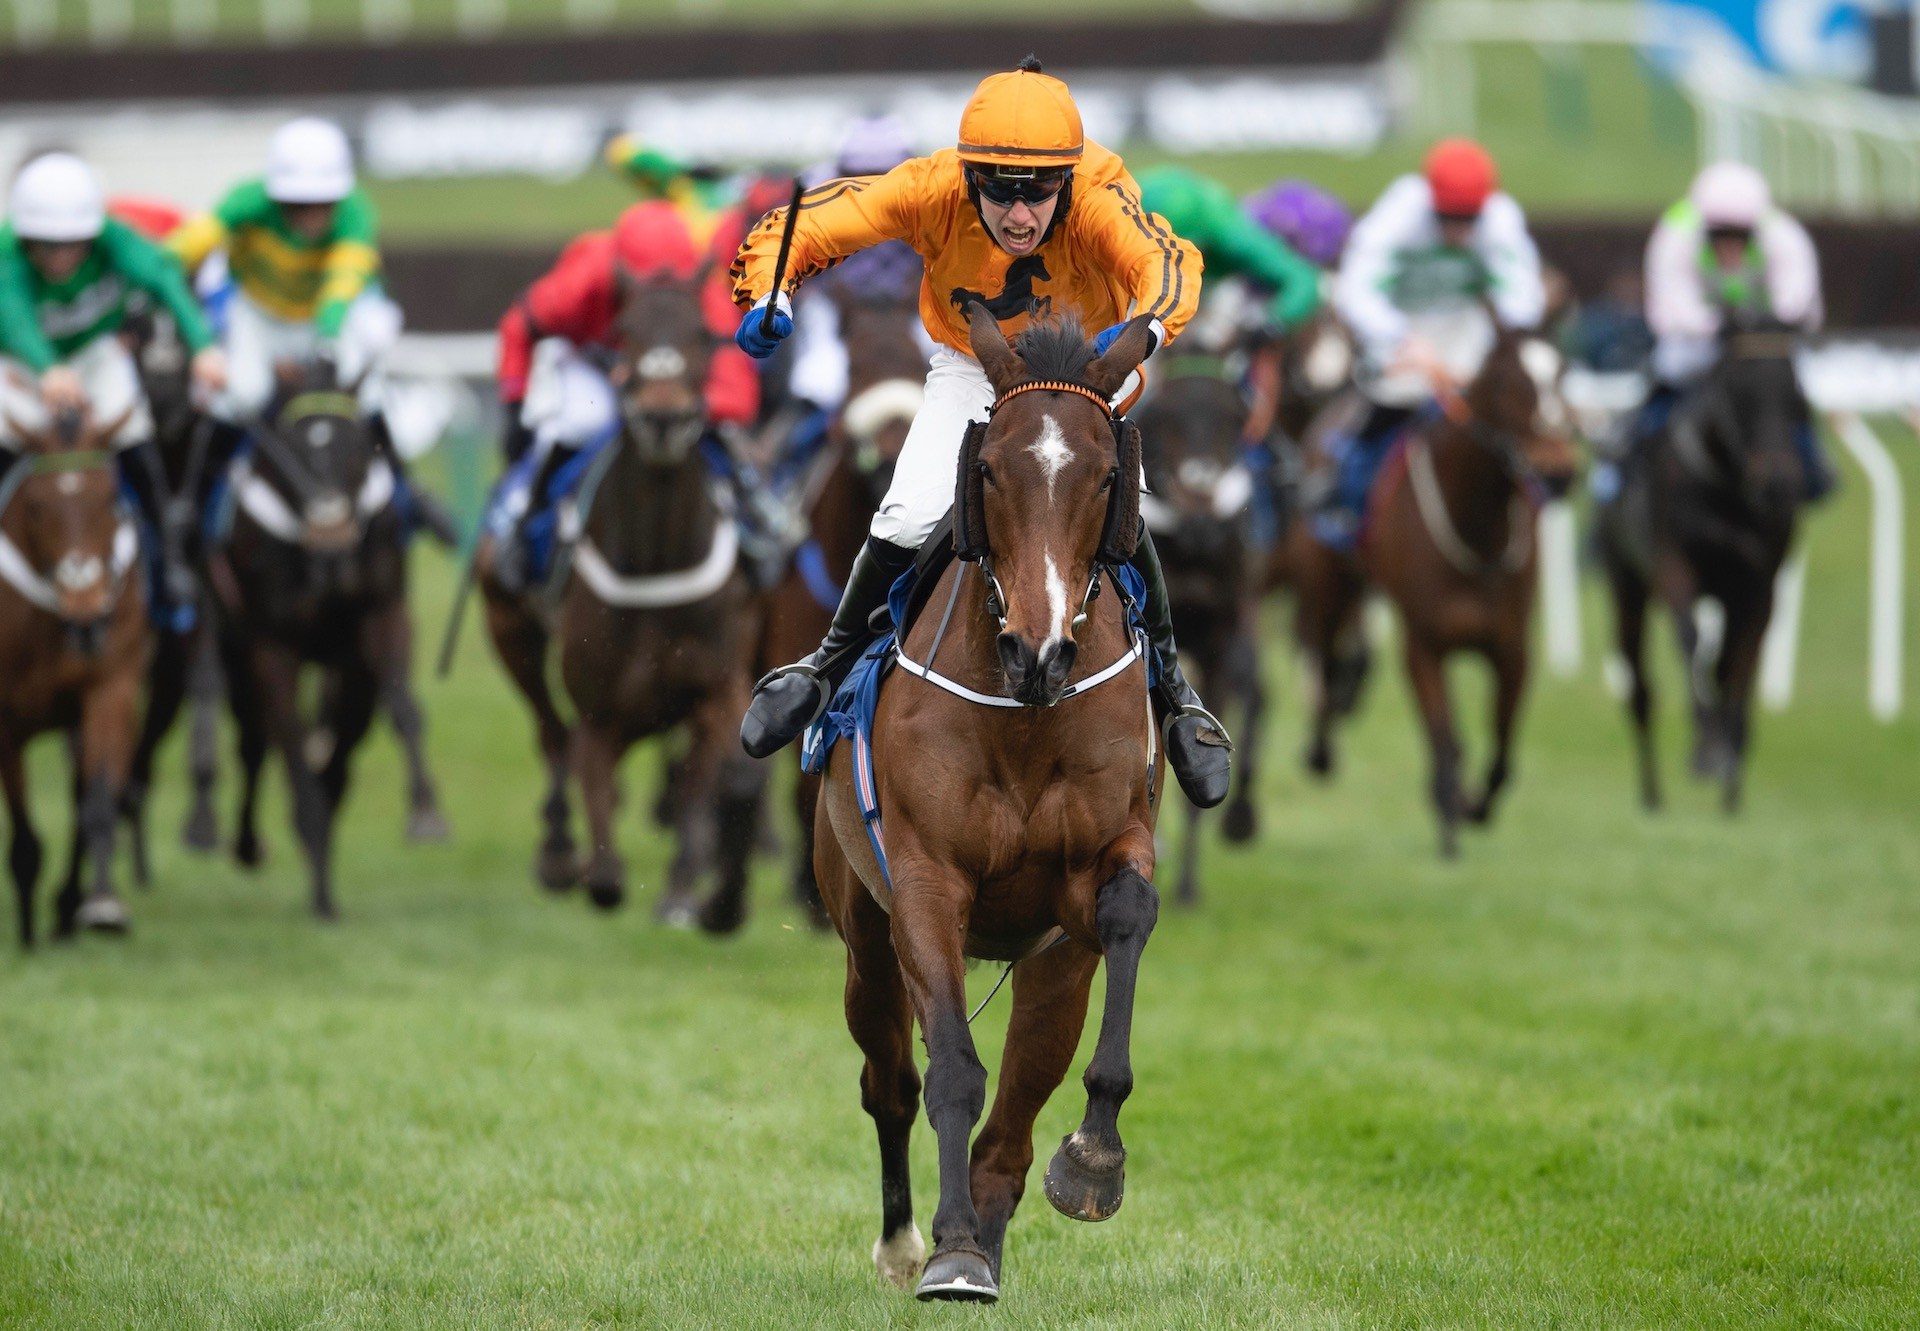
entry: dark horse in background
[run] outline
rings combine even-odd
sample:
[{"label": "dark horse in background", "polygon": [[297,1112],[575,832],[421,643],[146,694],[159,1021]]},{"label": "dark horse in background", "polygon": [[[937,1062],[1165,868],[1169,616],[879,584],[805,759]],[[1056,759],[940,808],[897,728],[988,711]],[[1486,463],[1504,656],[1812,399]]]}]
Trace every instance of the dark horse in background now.
[{"label": "dark horse in background", "polygon": [[[575,530],[549,585],[522,593],[503,586],[494,571],[492,539],[484,538],[475,557],[490,636],[506,670],[532,708],[549,779],[534,875],[549,891],[567,891],[582,880],[594,905],[610,910],[624,902],[626,869],[614,836],[618,765],[633,743],[686,726],[691,732],[685,757],[676,768],[673,806],[678,837],[667,888],[655,912],[665,920],[724,931],[741,901],[765,780],[734,739],[747,698],[758,609],[742,562],[730,489],[714,470],[713,437],[702,390],[715,343],[700,310],[701,273],[690,280],[623,278],[619,358],[612,376],[619,400],[620,430],[593,460],[569,506]],[[578,780],[590,827],[592,854],[580,865],[572,832],[568,787]],[[710,901],[695,894],[697,879],[717,861],[720,881]],[[566,719],[549,677],[550,656],[557,651],[558,676],[574,717]]]},{"label": "dark horse in background", "polygon": [[150,637],[135,527],[121,506],[115,459],[109,442],[125,420],[97,423],[75,414],[57,418],[43,431],[10,430],[25,446],[0,477],[0,680],[0,773],[11,824],[9,864],[15,887],[20,944],[31,947],[36,935],[35,892],[44,854],[28,806],[24,750],[32,737],[50,730],[65,731],[72,760],[76,834],[92,867],[91,885],[83,894],[79,880],[80,854],[56,903],[56,936],[69,936],[78,926],[118,932],[127,928],[127,911],[111,885],[117,805],[129,773],[136,732],[140,683],[147,665]]},{"label": "dark horse in background", "polygon": [[[824,637],[845,580],[886,490],[923,393],[926,359],[917,340],[918,312],[914,302],[863,299],[835,290],[849,370],[847,398],[830,425],[826,447],[802,478],[797,498],[810,535],[770,595],[756,661],[757,672],[803,657]],[[802,772],[793,791],[801,841],[794,861],[792,891],[796,901],[820,928],[827,925],[814,874],[814,816],[820,778]]]},{"label": "dark horse in background", "polygon": [[[1373,485],[1361,547],[1351,555],[1328,548],[1302,526],[1297,531],[1301,633],[1318,685],[1312,758],[1331,768],[1331,726],[1339,712],[1342,635],[1358,632],[1366,588],[1375,584],[1395,603],[1402,627],[1406,668],[1429,746],[1433,800],[1443,857],[1455,856],[1460,822],[1487,823],[1512,772],[1512,744],[1528,671],[1529,633],[1537,577],[1536,504],[1549,494],[1563,494],[1575,475],[1576,457],[1570,440],[1550,423],[1559,415],[1542,407],[1555,391],[1552,348],[1510,330],[1499,333],[1474,378],[1462,391],[1437,382],[1438,410],[1412,423]],[[1494,672],[1494,745],[1481,791],[1469,801],[1461,786],[1462,754],[1445,674],[1446,659],[1459,651],[1480,655]]]},{"label": "dark horse in background", "polygon": [[[1223,833],[1230,842],[1245,842],[1257,834],[1257,766],[1266,701],[1259,640],[1259,602],[1263,587],[1263,561],[1251,538],[1249,507],[1257,481],[1240,457],[1250,409],[1237,386],[1217,372],[1214,360],[1172,357],[1157,368],[1154,388],[1133,416],[1141,431],[1148,493],[1142,495],[1142,516],[1154,534],[1167,580],[1177,639],[1196,667],[1205,694],[1236,699],[1244,711],[1236,731],[1242,736],[1234,787],[1225,810]],[[1181,855],[1176,900],[1188,904],[1198,899],[1199,830],[1205,812],[1189,803],[1186,836]]]},{"label": "dark horse in background", "polygon": [[[208,578],[219,613],[219,638],[244,775],[235,854],[249,868],[261,859],[255,810],[259,779],[269,744],[280,752],[291,785],[293,822],[309,866],[312,908],[321,919],[335,919],[331,842],[355,751],[384,697],[410,747],[421,743],[419,710],[408,707],[412,644],[404,516],[395,500],[399,477],[377,442],[352,389],[323,363],[281,369],[275,400],[252,431],[251,449],[232,470],[234,512],[231,536],[209,559]],[[317,712],[308,714],[301,685],[310,670],[318,675]]]},{"label": "dark horse in background", "polygon": [[[1740,806],[1754,680],[1773,607],[1775,580],[1792,544],[1806,481],[1793,436],[1811,425],[1811,414],[1793,364],[1794,334],[1783,326],[1763,325],[1731,328],[1714,369],[1675,409],[1664,430],[1631,460],[1620,496],[1598,513],[1598,543],[1616,610],[1618,646],[1630,670],[1629,708],[1635,731],[1642,803],[1656,809],[1662,797],[1652,739],[1652,697],[1643,655],[1648,600],[1657,597],[1673,618],[1693,705],[1695,774],[1721,783],[1723,808],[1732,813]],[[1716,658],[1703,661],[1694,613],[1701,600],[1715,600],[1724,610],[1724,629]]]}]

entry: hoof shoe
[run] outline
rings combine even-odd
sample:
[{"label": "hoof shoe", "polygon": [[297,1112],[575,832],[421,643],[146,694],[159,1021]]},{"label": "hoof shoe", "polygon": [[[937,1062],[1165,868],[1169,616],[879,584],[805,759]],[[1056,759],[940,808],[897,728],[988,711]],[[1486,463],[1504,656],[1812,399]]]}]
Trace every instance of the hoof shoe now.
[{"label": "hoof shoe", "polygon": [[80,904],[75,915],[75,923],[91,931],[124,935],[130,927],[130,916],[125,906],[118,898],[110,896],[88,897]]},{"label": "hoof shoe", "polygon": [[410,816],[406,830],[407,841],[415,843],[443,843],[451,838],[450,824],[442,813],[436,808],[424,808],[414,811]]},{"label": "hoof shoe", "polygon": [[999,1291],[986,1256],[976,1248],[964,1247],[938,1252],[928,1261],[915,1292],[920,1301],[934,1300],[991,1303],[998,1300]]},{"label": "hoof shoe", "polygon": [[[1043,1186],[1048,1200],[1064,1216],[1086,1222],[1105,1221],[1117,1212],[1123,1201],[1125,1152],[1110,1153],[1088,1143],[1077,1132],[1063,1139],[1047,1168]],[[1110,1161],[1099,1158],[1109,1154],[1114,1155]]]}]

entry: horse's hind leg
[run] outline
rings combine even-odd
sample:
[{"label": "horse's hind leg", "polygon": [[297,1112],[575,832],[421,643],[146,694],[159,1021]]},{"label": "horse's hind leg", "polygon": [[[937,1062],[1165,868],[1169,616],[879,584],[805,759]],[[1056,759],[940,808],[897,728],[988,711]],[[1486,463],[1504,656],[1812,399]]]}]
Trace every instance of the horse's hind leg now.
[{"label": "horse's hind leg", "polygon": [[[679,927],[711,920],[710,928],[723,932],[739,926],[746,910],[744,870],[732,896],[724,882],[712,901],[702,904],[697,893],[700,882],[715,864],[719,850],[718,817],[723,765],[740,752],[733,736],[746,703],[743,689],[720,688],[709,693],[698,705],[688,723],[688,746],[675,778],[676,851],[669,866],[667,890],[655,908],[656,919]],[[745,829],[750,840],[753,827]]]},{"label": "horse's hind leg", "polygon": [[1624,569],[1610,570],[1610,582],[1616,613],[1617,646],[1629,672],[1628,707],[1634,730],[1642,808],[1657,811],[1662,801],[1652,729],[1653,702],[1645,657],[1645,636],[1648,589],[1645,582]]},{"label": "horse's hind leg", "polygon": [[405,837],[412,842],[442,842],[450,837],[450,828],[440,807],[436,787],[425,754],[425,714],[412,685],[413,622],[404,604],[397,604],[385,619],[379,634],[382,702],[402,743],[408,770],[409,811]]},{"label": "horse's hind leg", "polygon": [[1131,1029],[1140,961],[1158,915],[1158,896],[1151,882],[1129,863],[1103,885],[1096,896],[1095,922],[1107,970],[1106,998],[1095,1053],[1082,1079],[1089,1097],[1081,1127],[1063,1139],[1047,1169],[1044,1183],[1048,1199],[1060,1213],[1084,1221],[1103,1221],[1117,1212],[1123,1199],[1125,1150],[1118,1130],[1117,1117],[1134,1084],[1130,1058]]},{"label": "horse's hind leg", "polygon": [[1450,860],[1458,854],[1457,829],[1461,817],[1460,750],[1452,718],[1442,656],[1409,628],[1406,633],[1405,656],[1410,682],[1424,722],[1430,748],[1431,769],[1430,790],[1439,824],[1441,856]]},{"label": "horse's hind leg", "polygon": [[1744,769],[1749,732],[1752,693],[1771,612],[1771,580],[1767,581],[1757,595],[1746,597],[1729,606],[1725,640],[1717,670],[1721,731],[1725,746],[1721,773],[1723,810],[1729,814],[1737,813],[1742,802]]},{"label": "horse's hind leg", "polygon": [[1255,800],[1267,701],[1258,636],[1257,607],[1247,607],[1242,628],[1229,642],[1224,671],[1228,692],[1241,697],[1244,709],[1236,755],[1234,791],[1224,812],[1223,835],[1228,842],[1239,844],[1252,840],[1258,833],[1258,812]]},{"label": "horse's hind leg", "polygon": [[120,797],[120,811],[127,824],[136,886],[144,890],[151,885],[149,850],[146,832],[146,807],[150,789],[154,753],[176,720],[184,699],[193,637],[165,632],[159,638],[148,678],[147,703],[126,786]]},{"label": "horse's hind leg", "polygon": [[35,942],[35,900],[38,877],[42,866],[43,846],[31,822],[21,750],[11,739],[0,740],[0,784],[3,788],[10,824],[9,865],[15,891],[19,938],[22,948],[31,948]]},{"label": "horse's hind leg", "polygon": [[253,678],[251,665],[243,661],[237,649],[225,672],[229,705],[235,724],[236,747],[241,769],[241,779],[235,826],[234,856],[237,863],[247,869],[257,868],[263,859],[257,816],[260,781],[269,743],[262,693]]},{"label": "horse's hind leg", "polygon": [[572,737],[557,709],[546,671],[549,641],[538,620],[515,601],[494,600],[489,592],[488,626],[498,654],[511,679],[526,699],[534,715],[537,742],[546,767],[548,783],[541,810],[545,831],[534,862],[534,877],[541,887],[554,893],[569,891],[581,877],[576,845],[571,830],[568,791]]},{"label": "horse's hind leg", "polygon": [[1511,777],[1511,753],[1518,712],[1526,686],[1528,663],[1524,640],[1499,643],[1489,654],[1495,685],[1493,751],[1481,794],[1467,809],[1465,815],[1469,822],[1483,825],[1490,822],[1499,796]]},{"label": "horse's hind leg", "polygon": [[994,1104],[973,1146],[971,1184],[974,1205],[980,1217],[980,1240],[997,1279],[1000,1275],[1007,1226],[1023,1195],[1033,1156],[1033,1134],[1036,1117],[1066,1075],[1080,1040],[1098,955],[1069,939],[1015,965],[1012,977],[1012,1007]]},{"label": "horse's hind leg", "polygon": [[334,738],[327,764],[319,774],[320,786],[325,795],[330,820],[337,819],[349,781],[353,754],[369,729],[380,693],[380,683],[372,669],[360,662],[348,662],[339,673],[327,724]]},{"label": "horse's hind leg", "polygon": [[218,647],[213,629],[203,626],[192,641],[187,690],[192,703],[189,733],[190,770],[193,800],[191,810],[182,830],[182,842],[190,849],[209,853],[218,847],[218,826],[212,798],[217,778],[217,737],[219,708],[224,688]]},{"label": "horse's hind leg", "polygon": [[715,816],[717,847],[715,888],[701,908],[698,919],[703,930],[722,935],[736,931],[745,920],[748,881],[757,831],[761,823],[767,779],[764,765],[741,754],[730,754],[723,760],[718,786]]},{"label": "horse's hind leg", "polygon": [[865,1058],[860,1076],[861,1105],[875,1123],[880,1161],[882,1225],[871,1256],[881,1277],[903,1289],[914,1288],[926,1259],[926,1245],[913,1219],[908,1139],[919,1107],[921,1086],[913,1045],[913,1017],[892,942],[889,919],[853,875],[836,845],[831,850],[839,864],[823,868],[822,874],[843,875],[835,896],[847,903],[845,929],[847,956],[844,1008],[849,1031]]}]

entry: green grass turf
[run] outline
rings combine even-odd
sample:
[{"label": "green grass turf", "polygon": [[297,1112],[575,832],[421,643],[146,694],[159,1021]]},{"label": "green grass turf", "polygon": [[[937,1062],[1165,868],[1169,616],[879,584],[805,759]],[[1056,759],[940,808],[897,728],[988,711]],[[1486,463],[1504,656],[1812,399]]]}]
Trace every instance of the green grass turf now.
[{"label": "green grass turf", "polygon": [[[1633,807],[1624,721],[1596,679],[1540,680],[1525,720],[1518,786],[1500,824],[1450,867],[1436,863],[1411,715],[1388,659],[1329,789],[1302,779],[1296,673],[1283,663],[1256,848],[1210,850],[1205,906],[1164,912],[1146,957],[1134,1054],[1138,1088],[1121,1121],[1131,1153],[1127,1206],[1098,1228],[1065,1222],[1034,1192],[1012,1226],[999,1324],[1011,1327],[1908,1327],[1920,1322],[1920,817],[1920,716],[1874,726],[1863,708],[1865,484],[1850,466],[1847,490],[1813,523],[1801,696],[1787,714],[1761,717],[1748,812],[1731,822],[1677,773],[1682,729],[1661,634],[1670,811],[1648,818]],[[0,958],[0,1326],[11,1328],[660,1327],[937,1326],[981,1315],[920,1305],[877,1283],[866,1257],[878,1220],[873,1133],[856,1100],[857,1056],[841,1025],[839,947],[798,928],[769,863],[746,933],[724,944],[658,929],[647,917],[667,851],[639,814],[652,764],[633,764],[623,828],[639,902],[611,919],[528,883],[537,783],[523,719],[471,626],[453,679],[424,685],[456,840],[443,848],[401,846],[398,766],[389,736],[374,739],[340,835],[341,925],[311,922],[279,797],[269,805],[270,864],[255,878],[175,849],[183,777],[174,751],[156,818],[161,886],[137,899],[134,934]],[[1038,1125],[1042,1161],[1083,1105],[1071,1079]],[[422,621],[437,626],[450,582],[443,559],[422,554]],[[932,1142],[922,1122],[913,1147],[922,1227],[934,1201]],[[34,769],[47,822],[58,824],[58,752],[43,744]],[[984,1057],[996,1066],[1005,995],[980,1020]],[[1909,696],[1920,702],[1920,624],[1909,624]],[[1920,451],[1905,439],[1909,502],[1920,501]]]}]

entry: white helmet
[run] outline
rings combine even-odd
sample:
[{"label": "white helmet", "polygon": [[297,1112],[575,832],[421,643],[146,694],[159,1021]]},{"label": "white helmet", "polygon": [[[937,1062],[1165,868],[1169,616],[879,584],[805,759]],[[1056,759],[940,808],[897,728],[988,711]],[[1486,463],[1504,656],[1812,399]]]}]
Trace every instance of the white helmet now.
[{"label": "white helmet", "polygon": [[55,242],[89,241],[101,233],[105,218],[103,190],[90,166],[70,153],[52,152],[33,159],[15,178],[9,200],[9,217],[16,235],[22,239]]},{"label": "white helmet", "polygon": [[344,198],[354,187],[353,163],[347,139],[339,126],[320,118],[304,117],[285,124],[275,132],[268,146],[265,179],[266,194],[276,202],[290,204],[334,203]]},{"label": "white helmet", "polygon": [[1771,206],[1770,191],[1765,178],[1755,169],[1743,163],[1724,161],[1709,165],[1698,174],[1690,190],[1690,199],[1707,227],[1753,230]]}]

